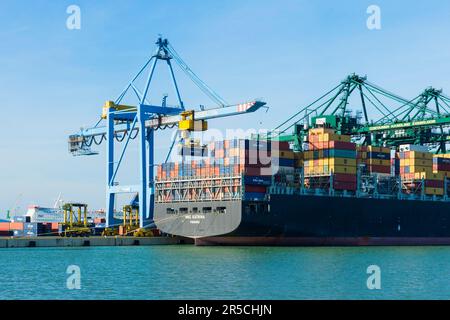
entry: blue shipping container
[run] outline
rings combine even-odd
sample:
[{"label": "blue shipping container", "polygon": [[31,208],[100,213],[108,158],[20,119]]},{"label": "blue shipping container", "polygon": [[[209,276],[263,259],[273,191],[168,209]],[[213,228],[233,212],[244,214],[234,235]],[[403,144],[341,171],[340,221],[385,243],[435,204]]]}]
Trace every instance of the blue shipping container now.
[{"label": "blue shipping container", "polygon": [[[294,167],[295,163],[296,162],[292,159],[280,158],[278,160],[278,164],[279,166],[290,167]],[[274,161],[271,162],[274,163]]]},{"label": "blue shipping container", "polygon": [[350,150],[331,149],[329,151],[329,157],[332,158],[356,158],[356,151]]},{"label": "blue shipping container", "polygon": [[244,199],[247,200],[264,200],[264,199],[266,195],[265,193],[261,193],[253,192],[251,193],[245,193]]},{"label": "blue shipping container", "polygon": [[367,157],[370,159],[390,160],[390,153],[372,152],[368,152]]},{"label": "blue shipping container", "polygon": [[249,185],[259,185],[270,186],[272,183],[272,177],[268,176],[245,176],[244,179],[244,184]]}]

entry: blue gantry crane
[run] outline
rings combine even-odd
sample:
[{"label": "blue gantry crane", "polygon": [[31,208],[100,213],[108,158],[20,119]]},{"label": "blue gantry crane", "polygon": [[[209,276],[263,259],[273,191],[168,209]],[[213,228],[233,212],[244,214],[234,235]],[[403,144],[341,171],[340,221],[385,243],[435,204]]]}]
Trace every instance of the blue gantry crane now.
[{"label": "blue gantry crane", "polygon": [[[96,125],[90,128],[81,129],[78,133],[69,136],[69,151],[75,156],[83,156],[99,154],[91,149],[92,144],[99,145],[106,140],[106,209],[108,226],[112,225],[115,203],[115,195],[123,193],[139,193],[139,217],[141,228],[153,225],[154,193],[154,139],[155,131],[177,127],[180,132],[184,133],[183,138],[187,138],[190,132],[207,130],[207,120],[226,117],[254,112],[267,103],[257,100],[236,105],[230,105],[200,79],[179,56],[167,39],[159,37],[156,43],[156,51],[127,85],[115,101],[107,101],[104,106],[101,118]],[[203,93],[216,103],[217,107],[206,109],[201,105],[200,110],[186,109],[181,96],[173,68],[172,61],[174,61]],[[177,106],[168,106],[164,97],[161,105],[154,105],[148,102],[148,97],[155,72],[155,68],[158,62],[165,63],[168,67],[178,102]],[[132,185],[119,185],[116,181],[116,177],[128,148],[130,140],[137,138],[139,142],[140,176],[139,183]],[[124,97],[130,93],[137,98],[137,105],[128,105],[122,104]],[[115,140],[122,143],[122,149],[116,162],[115,158]],[[138,88],[137,82],[144,77],[147,72],[143,89]],[[174,139],[169,149],[169,155],[176,141]]]}]

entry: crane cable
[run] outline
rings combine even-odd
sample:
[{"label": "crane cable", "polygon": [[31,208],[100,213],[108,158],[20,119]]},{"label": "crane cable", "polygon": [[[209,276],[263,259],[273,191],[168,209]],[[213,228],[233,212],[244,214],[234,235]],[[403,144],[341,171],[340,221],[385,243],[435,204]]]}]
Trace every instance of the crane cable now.
[{"label": "crane cable", "polygon": [[222,107],[229,105],[224,99],[204,82],[198,77],[182,59],[178,54],[171,44],[167,44],[167,48],[169,52],[175,60],[180,67],[185,73],[197,86],[201,90],[217,104]]}]

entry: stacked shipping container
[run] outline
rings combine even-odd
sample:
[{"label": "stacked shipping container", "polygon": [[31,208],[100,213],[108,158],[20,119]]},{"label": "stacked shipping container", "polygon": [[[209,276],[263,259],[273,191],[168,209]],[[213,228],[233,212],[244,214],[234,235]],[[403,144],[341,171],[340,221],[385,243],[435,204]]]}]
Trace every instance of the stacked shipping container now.
[{"label": "stacked shipping container", "polygon": [[433,158],[433,172],[436,173],[442,173],[445,177],[450,178],[450,154],[440,154],[438,155],[434,155]]},{"label": "stacked shipping container", "polygon": [[53,236],[59,234],[59,223],[40,223],[18,222],[2,222],[0,225],[0,236],[36,237],[37,236]]},{"label": "stacked shipping container", "polygon": [[330,129],[323,128],[319,129],[310,129],[308,139],[308,151],[304,151],[304,165],[305,183],[308,188],[326,187],[326,182],[316,177],[321,176],[330,177],[333,173],[333,188],[337,190],[356,190],[356,144],[350,142],[350,136],[339,135]]},{"label": "stacked shipping container", "polygon": [[422,152],[421,146],[408,145],[404,146],[392,157],[390,148],[370,146],[357,146],[351,142],[350,136],[336,134],[334,130],[325,128],[318,128],[309,130],[307,150],[303,152],[295,152],[291,150],[288,143],[240,139],[212,142],[209,146],[210,157],[206,159],[164,164],[158,167],[157,180],[161,181],[185,178],[204,178],[242,176],[243,195],[245,199],[259,200],[265,198],[268,186],[277,185],[300,188],[300,174],[303,167],[305,188],[329,188],[332,175],[334,190],[340,190],[355,191],[357,187],[357,168],[361,166],[363,174],[392,175],[392,171],[403,179],[406,193],[433,195],[444,195],[444,177],[450,177],[450,154],[433,156],[430,152]]},{"label": "stacked shipping container", "polygon": [[[408,151],[398,152],[400,178],[406,182],[407,192],[412,193],[421,193],[422,191],[427,195],[444,195],[444,175],[437,170],[433,173],[433,156],[430,152]],[[439,169],[438,165],[435,169]]]},{"label": "stacked shipping container", "polygon": [[363,173],[370,174],[374,174],[391,175],[391,149],[383,147],[367,146],[359,146],[357,149],[357,161],[358,165],[362,165],[363,169]]},{"label": "stacked shipping container", "polygon": [[272,176],[276,181],[282,173],[288,179],[294,181],[295,168],[297,164],[302,164],[303,160],[301,156],[297,156],[291,151],[287,142],[269,142],[265,141],[242,139],[235,139],[209,143],[210,157],[203,160],[195,160],[185,161],[178,163],[169,163],[163,164],[157,167],[157,180],[162,181],[169,179],[194,178],[205,178],[235,176],[244,175],[244,184],[245,197],[249,199],[263,199],[266,195],[267,187],[272,184]]}]

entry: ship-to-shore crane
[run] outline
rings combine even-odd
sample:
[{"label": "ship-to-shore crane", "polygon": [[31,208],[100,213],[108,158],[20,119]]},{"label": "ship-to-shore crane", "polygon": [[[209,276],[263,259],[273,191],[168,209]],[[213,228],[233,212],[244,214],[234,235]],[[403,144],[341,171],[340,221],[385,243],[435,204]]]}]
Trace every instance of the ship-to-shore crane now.
[{"label": "ship-to-shore crane", "polygon": [[[127,85],[115,101],[107,101],[103,108],[102,116],[99,122],[93,127],[84,129],[69,137],[69,150],[74,156],[85,155],[94,155],[98,153],[89,149],[93,144],[100,145],[105,139],[107,144],[106,163],[106,205],[107,225],[112,226],[116,194],[125,193],[139,193],[139,222],[141,228],[151,226],[153,222],[154,198],[154,139],[155,131],[177,127],[185,139],[189,137],[189,132],[207,130],[207,120],[255,112],[267,103],[257,100],[236,105],[229,105],[197,76],[180,57],[171,45],[168,40],[160,37],[156,43],[156,51]],[[165,62],[169,70],[173,86],[177,96],[178,106],[168,106],[164,97],[162,105],[153,105],[148,102],[148,97],[157,62]],[[199,110],[187,109],[182,100],[172,64],[172,59],[176,63],[201,91],[217,104],[216,108],[206,109],[202,106]],[[130,141],[135,138],[139,140],[140,178],[139,183],[132,185],[119,185],[115,180]],[[137,99],[137,106],[120,104],[130,91]],[[124,143],[120,155],[116,162],[114,140]],[[143,90],[138,89],[137,80],[147,74]],[[170,152],[174,145],[175,139],[170,147]],[[100,124],[106,121],[106,125]]]},{"label": "ship-to-shore crane", "polygon": [[[442,153],[447,152],[447,144],[450,140],[450,98],[444,95],[442,91],[429,87],[416,97],[410,100],[401,97],[367,81],[367,78],[352,74],[335,87],[313,102],[300,110],[273,130],[271,137],[284,141],[292,142],[297,150],[301,150],[309,128],[323,126],[335,129],[338,133],[350,135],[360,140],[364,144],[393,147],[403,144],[414,144],[427,145],[433,152]],[[352,111],[358,113],[352,115]]]}]

